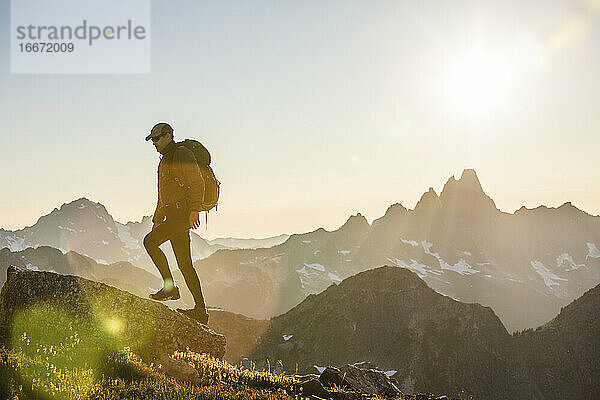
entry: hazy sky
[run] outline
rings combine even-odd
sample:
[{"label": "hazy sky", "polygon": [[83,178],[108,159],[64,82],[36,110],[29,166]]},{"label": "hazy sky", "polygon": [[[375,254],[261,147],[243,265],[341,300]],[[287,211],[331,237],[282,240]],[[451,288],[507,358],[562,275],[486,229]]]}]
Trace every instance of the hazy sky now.
[{"label": "hazy sky", "polygon": [[0,228],[17,229],[36,223],[38,217],[65,203],[84,196],[102,203],[118,221],[138,220],[153,211],[156,200],[156,168],[159,156],[144,137],[156,121],[170,121],[178,138],[199,138],[212,152],[214,170],[223,184],[219,212],[211,213],[208,231],[199,231],[205,236],[262,236],[338,227],[352,214],[360,211],[370,219],[381,216],[389,205],[398,201],[410,209],[431,185],[438,193],[447,179],[467,168],[475,168],[484,188],[501,210],[512,212],[522,206],[558,206],[568,201],[592,214],[600,214],[600,1],[249,1],[152,1],[152,73],[141,75],[11,75],[9,55],[10,1],[0,0],[0,79],[1,163]]}]

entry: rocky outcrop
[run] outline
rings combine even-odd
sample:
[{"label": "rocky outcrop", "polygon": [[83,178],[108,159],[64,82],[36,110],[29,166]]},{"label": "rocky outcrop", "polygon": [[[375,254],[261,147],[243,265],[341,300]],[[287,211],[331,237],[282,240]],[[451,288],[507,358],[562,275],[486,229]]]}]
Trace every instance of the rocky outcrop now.
[{"label": "rocky outcrop", "polygon": [[396,398],[401,396],[401,392],[391,380],[381,371],[370,369],[365,369],[350,365],[346,365],[339,369],[332,367],[327,367],[322,373],[319,380],[324,386],[331,386],[335,385],[347,388],[353,391],[365,394],[381,396],[389,398]]},{"label": "rocky outcrop", "polygon": [[148,295],[150,288],[159,288],[162,283],[161,278],[127,262],[119,262],[108,265],[97,262],[91,258],[72,251],[63,254],[60,250],[47,246],[42,246],[35,248],[29,247],[21,251],[11,251],[7,248],[0,249],[0,286],[5,282],[7,268],[14,266],[35,271],[48,271],[66,275],[75,275],[122,289],[143,297]]},{"label": "rocky outcrop", "polygon": [[[184,351],[188,348],[193,352],[206,353],[221,359],[225,352],[225,337],[192,319],[171,310],[164,305],[150,300],[143,299],[129,293],[101,283],[74,276],[20,269],[16,267],[9,267],[6,281],[0,294],[0,326],[9,344],[24,332],[17,331],[25,326],[36,330],[40,337],[53,337],[58,329],[65,329],[65,323],[75,332],[88,332],[95,337],[108,337],[118,346],[127,346],[146,361],[172,353],[177,350]],[[57,316],[60,320],[60,326],[54,321],[45,316]]]},{"label": "rocky outcrop", "polygon": [[313,374],[305,375],[295,375],[298,382],[291,387],[291,394],[298,395],[312,399],[355,400],[363,400],[377,398],[416,400],[450,400],[446,395],[436,396],[429,393],[425,394],[408,395],[401,393],[397,386],[397,382],[379,370],[367,368],[360,368],[354,365],[345,365],[339,369],[332,366],[326,367],[319,376]]}]

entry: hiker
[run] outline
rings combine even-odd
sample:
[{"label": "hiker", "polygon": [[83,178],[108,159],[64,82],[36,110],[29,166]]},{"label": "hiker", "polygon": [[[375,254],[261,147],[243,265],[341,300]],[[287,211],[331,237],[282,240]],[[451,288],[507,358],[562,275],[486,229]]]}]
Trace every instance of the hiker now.
[{"label": "hiker", "polygon": [[176,309],[180,312],[205,324],[209,321],[198,276],[192,265],[189,230],[200,226],[199,212],[203,210],[204,181],[194,153],[189,149],[174,142],[173,129],[169,124],[162,122],[155,125],[145,140],[151,140],[157,151],[162,155],[158,167],[158,202],[152,219],[153,225],[152,230],[144,237],[144,247],[158,269],[163,279],[163,289],[149,295],[151,299],[159,301],[176,300],[180,298],[179,288],[175,284],[166,258],[159,246],[166,241],[170,241],[179,267],[195,302],[195,308],[187,310]]}]

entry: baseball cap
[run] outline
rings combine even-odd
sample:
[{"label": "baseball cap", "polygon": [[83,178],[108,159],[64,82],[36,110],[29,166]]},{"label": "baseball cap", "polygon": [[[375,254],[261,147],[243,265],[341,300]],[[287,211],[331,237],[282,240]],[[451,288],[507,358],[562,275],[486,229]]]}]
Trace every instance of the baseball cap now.
[{"label": "baseball cap", "polygon": [[164,122],[159,122],[161,123],[157,123],[151,130],[151,133],[145,138],[146,142],[152,138],[160,136],[163,134],[170,134],[174,133],[172,128],[169,124]]}]

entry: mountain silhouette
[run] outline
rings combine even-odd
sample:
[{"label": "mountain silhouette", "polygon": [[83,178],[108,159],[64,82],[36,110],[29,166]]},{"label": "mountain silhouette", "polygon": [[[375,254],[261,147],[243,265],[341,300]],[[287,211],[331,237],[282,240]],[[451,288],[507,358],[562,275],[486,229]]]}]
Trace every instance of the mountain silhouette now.
[{"label": "mountain silhouette", "polygon": [[312,232],[291,235],[286,242],[268,249],[244,250],[220,250],[195,264],[207,289],[207,295],[223,308],[256,318],[267,318],[286,312],[310,294],[322,292],[331,284],[370,268],[390,264],[413,270],[436,291],[468,303],[476,302],[493,308],[509,331],[535,327],[548,321],[564,306],[600,282],[600,217],[590,215],[568,203],[558,208],[539,207],[533,210],[522,208],[513,214],[500,211],[485,192],[474,170],[465,170],[458,180],[451,176],[439,196],[430,188],[411,211],[400,204],[391,205],[384,215],[370,224],[359,215],[349,219],[339,230],[327,231],[321,228]]}]

